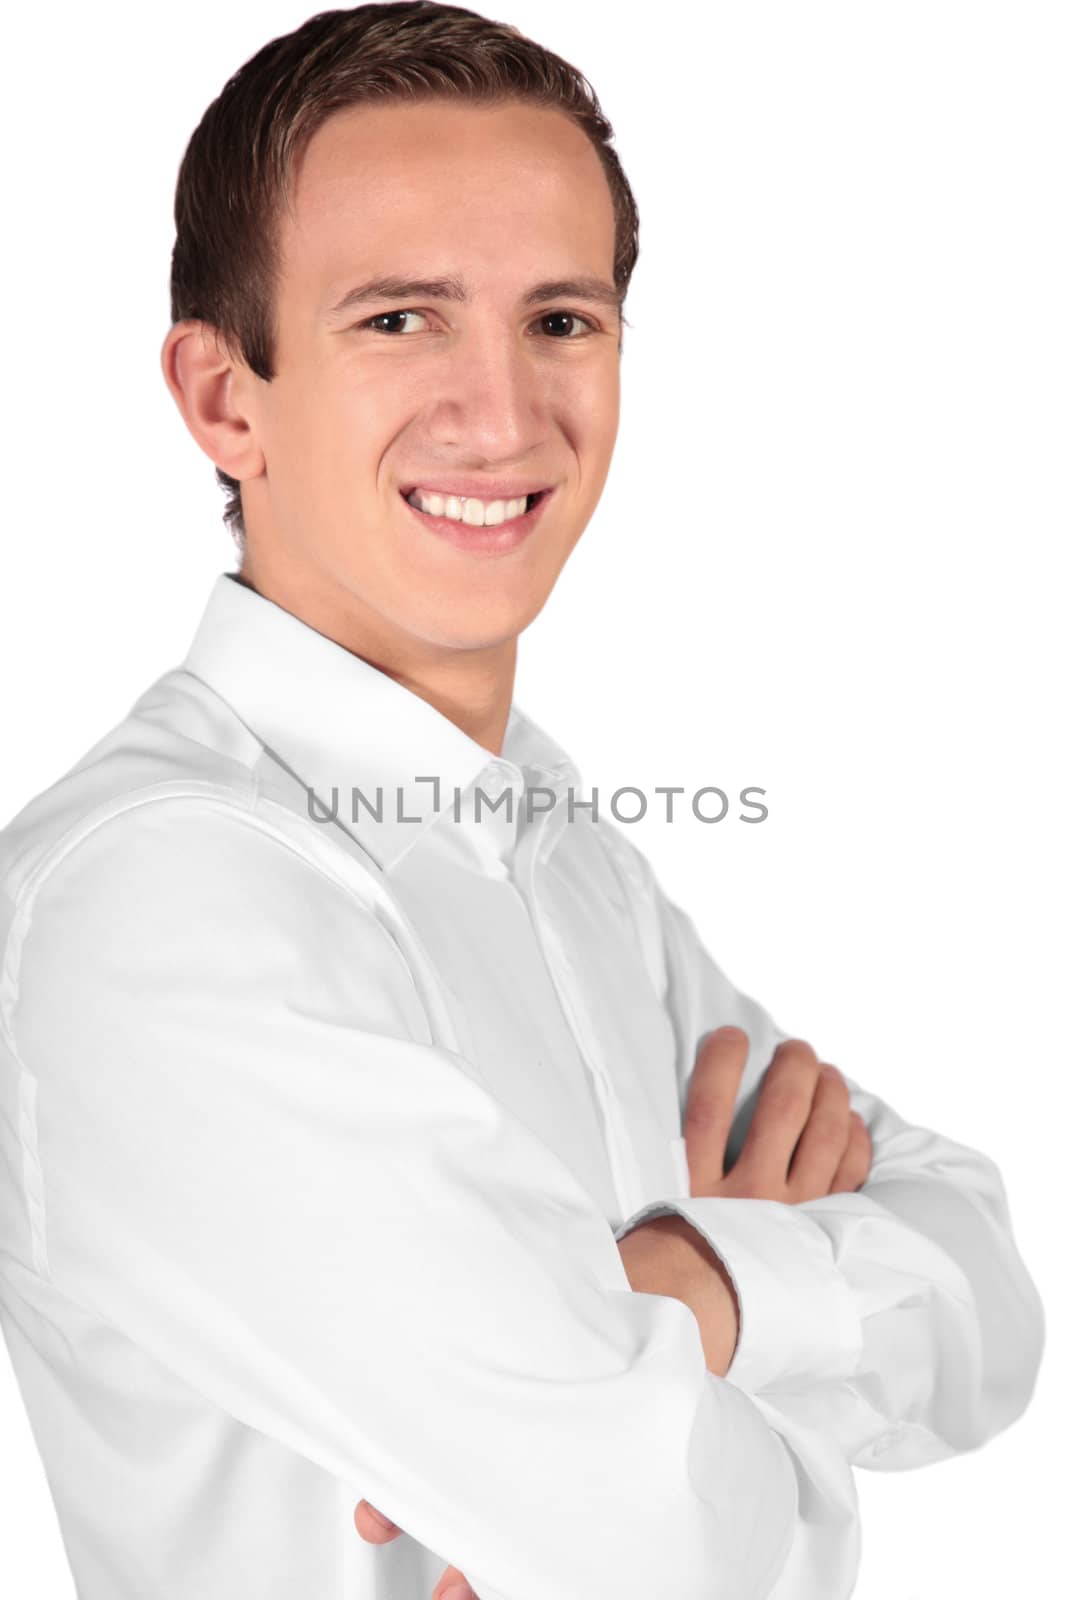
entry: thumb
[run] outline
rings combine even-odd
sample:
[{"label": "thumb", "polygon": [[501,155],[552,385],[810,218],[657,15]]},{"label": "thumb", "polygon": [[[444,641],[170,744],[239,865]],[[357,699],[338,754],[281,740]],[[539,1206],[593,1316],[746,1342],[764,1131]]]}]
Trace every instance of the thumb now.
[{"label": "thumb", "polygon": [[449,1566],[442,1575],[434,1589],[431,1600],[479,1600],[460,1570],[453,1566]]},{"label": "thumb", "polygon": [[712,1194],[723,1179],[725,1155],[737,1095],[748,1053],[748,1037],[741,1028],[730,1025],[715,1029],[704,1037],[699,1047],[687,1094],[684,1127],[691,1193],[695,1196]]},{"label": "thumb", "polygon": [[382,1544],[389,1542],[398,1537],[403,1530],[365,1499],[361,1499],[355,1510],[354,1516],[355,1526],[361,1537],[369,1543]]}]

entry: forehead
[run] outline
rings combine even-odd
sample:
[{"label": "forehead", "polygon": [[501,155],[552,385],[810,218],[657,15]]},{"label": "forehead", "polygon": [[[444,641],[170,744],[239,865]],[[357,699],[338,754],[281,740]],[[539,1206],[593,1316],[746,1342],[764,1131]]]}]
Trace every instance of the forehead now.
[{"label": "forehead", "polygon": [[599,256],[590,266],[611,264],[615,219],[608,184],[595,149],[585,133],[562,111],[514,102],[489,107],[433,99],[412,105],[396,103],[348,108],[329,117],[312,135],[291,178],[289,206],[281,218],[283,252],[294,265],[319,265],[325,270],[351,268],[355,248],[363,259],[380,244],[387,249],[406,238],[455,235],[459,227],[504,233],[531,248],[564,238],[575,248]]}]

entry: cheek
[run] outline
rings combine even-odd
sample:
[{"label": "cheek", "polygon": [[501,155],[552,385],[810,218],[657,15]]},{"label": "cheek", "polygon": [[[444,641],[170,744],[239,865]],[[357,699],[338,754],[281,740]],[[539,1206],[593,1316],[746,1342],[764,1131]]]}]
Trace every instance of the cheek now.
[{"label": "cheek", "polygon": [[583,380],[571,386],[567,399],[567,411],[572,420],[573,434],[577,446],[590,458],[599,458],[610,453],[618,430],[620,415],[620,378],[617,361],[613,361],[594,373],[581,375]]},{"label": "cheek", "polygon": [[314,474],[322,484],[346,483],[357,494],[374,488],[381,461],[412,413],[412,403],[403,386],[386,380],[380,375],[370,377],[343,370],[319,373],[318,381],[308,386],[301,400],[300,415],[295,418],[288,449],[302,452],[301,477],[307,482]]}]

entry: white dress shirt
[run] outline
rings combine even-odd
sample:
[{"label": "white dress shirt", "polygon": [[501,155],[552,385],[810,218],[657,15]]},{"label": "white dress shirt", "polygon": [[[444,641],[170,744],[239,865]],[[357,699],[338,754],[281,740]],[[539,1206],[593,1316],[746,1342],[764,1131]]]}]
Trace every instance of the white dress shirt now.
[{"label": "white dress shirt", "polygon": [[[873,1139],[873,1167],[864,1189],[802,1203],[689,1196],[681,1127],[687,1082],[702,1033],[731,1021],[751,1037],[729,1154],[736,1154],[781,1029],[723,974],[623,828],[566,803],[581,781],[568,756],[513,704],[500,757],[474,742],[427,702],[227,574],[219,575],[185,660],[148,688],[122,721],[0,832],[0,1317],[81,1600],[425,1600],[448,1561],[461,1567],[482,1600],[829,1600],[852,1593],[860,1548],[853,1467],[909,1469],[979,1446],[1019,1417],[1030,1399],[1044,1346],[1043,1306],[1015,1245],[1002,1178],[990,1158],[902,1117],[848,1078]],[[741,1300],[740,1343],[725,1379],[706,1371],[696,1317],[677,1299],[631,1292],[616,1242],[637,1220],[670,1209],[690,1219],[724,1260]],[[364,1543],[352,1520],[363,1496],[406,1530],[392,1545]],[[474,815],[475,788],[512,805]]]}]

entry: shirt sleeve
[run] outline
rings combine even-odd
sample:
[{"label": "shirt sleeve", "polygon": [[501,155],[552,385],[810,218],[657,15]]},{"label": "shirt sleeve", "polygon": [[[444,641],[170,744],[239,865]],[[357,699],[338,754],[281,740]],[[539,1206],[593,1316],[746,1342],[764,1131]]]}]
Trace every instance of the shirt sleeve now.
[{"label": "shirt sleeve", "polygon": [[[739,1341],[726,1379],[754,1396],[764,1396],[836,1444],[853,1465],[883,1469],[913,1468],[977,1447],[1019,1418],[1031,1399],[1045,1344],[1042,1300],[1016,1246],[1005,1189],[998,1167],[987,1156],[927,1128],[908,1123],[884,1101],[846,1075],[852,1107],[862,1114],[873,1140],[872,1166],[863,1188],[793,1205],[755,1198],[671,1197],[647,1204],[614,1231],[617,1239],[651,1216],[675,1211],[696,1226],[726,1266],[739,1300]],[[614,838],[616,852],[625,851],[636,916],[647,921],[642,936],[649,951],[659,939],[659,978],[678,1041],[679,1085],[682,1107],[702,1035],[728,1022],[745,1029],[751,1044],[726,1152],[727,1169],[739,1154],[757,1102],[760,1081],[785,1033],[751,997],[736,989],[702,944],[690,917],[665,895],[646,860],[627,841]]]},{"label": "shirt sleeve", "polygon": [[832,1492],[808,1481],[798,1426],[706,1370],[696,1318],[678,1299],[631,1292],[610,1224],[563,1161],[495,1099],[471,1063],[434,1043],[408,962],[372,906],[247,815],[183,797],[138,804],[96,826],[33,878],[16,908],[4,964],[3,1048],[33,1086],[37,1266],[66,1296],[150,1354],[213,1404],[352,1486],[421,1543],[464,1570],[482,1600],[633,1600],[660,1593],[674,1600],[757,1600],[770,1594],[793,1546],[801,1499]]}]

